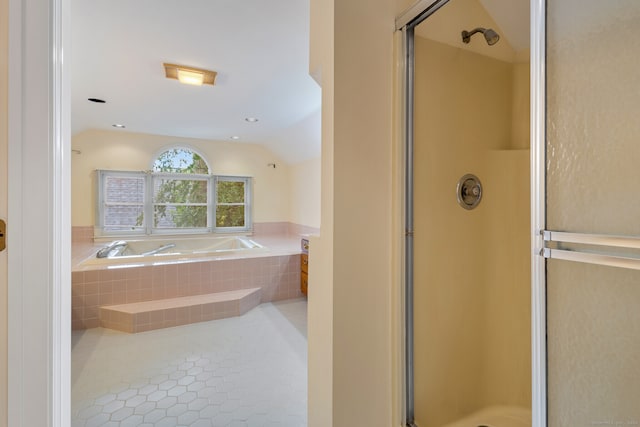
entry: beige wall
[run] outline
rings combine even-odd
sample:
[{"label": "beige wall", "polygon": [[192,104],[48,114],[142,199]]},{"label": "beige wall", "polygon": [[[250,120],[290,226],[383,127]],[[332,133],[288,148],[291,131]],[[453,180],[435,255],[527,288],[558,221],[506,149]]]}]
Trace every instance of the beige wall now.
[{"label": "beige wall", "polygon": [[[264,147],[252,144],[234,143],[133,133],[129,132],[90,130],[77,135],[72,140],[72,148],[81,152],[73,154],[72,175],[72,225],[77,226],[94,225],[95,197],[95,169],[129,170],[147,170],[151,168],[152,159],[164,149],[174,145],[182,145],[193,148],[204,156],[215,174],[246,175],[253,177],[254,222],[288,221],[290,217],[290,167]],[[306,211],[297,213],[296,218],[306,225]],[[268,167],[268,163],[276,163],[276,168]]]},{"label": "beige wall", "polygon": [[392,356],[399,348],[392,345],[393,315],[392,291],[398,284],[399,271],[393,271],[391,250],[393,214],[400,207],[391,205],[393,194],[393,23],[396,12],[394,0],[377,0],[365,3],[355,0],[313,0],[312,5],[312,30],[311,66],[321,78],[323,95],[322,200],[321,235],[312,241],[310,260],[309,328],[309,427],[364,425],[384,427],[401,424],[393,402],[395,381]]},{"label": "beige wall", "polygon": [[[421,425],[443,425],[490,404],[514,404],[527,407],[530,401],[529,334],[529,226],[528,150],[514,150],[513,132],[514,64],[418,37],[416,41],[415,162],[415,370],[416,422]],[[458,180],[467,173],[474,173],[484,184],[483,202],[475,209],[467,212],[457,204],[455,192]]]},{"label": "beige wall", "polygon": [[320,228],[321,206],[320,200],[321,188],[321,159],[319,157],[298,163],[289,166],[289,178],[290,214],[289,221],[295,224],[301,224],[312,227]]},{"label": "beige wall", "polygon": [[531,404],[531,358],[530,331],[531,327],[530,246],[530,204],[529,149],[513,150],[491,150],[484,156],[485,168],[482,178],[486,190],[484,203],[485,213],[485,241],[482,250],[487,267],[486,275],[482,284],[484,296],[482,326],[483,330],[481,390],[482,406],[497,405],[513,405],[529,408]]},{"label": "beige wall", "polygon": [[309,260],[308,317],[308,427],[333,427],[333,331],[334,327],[333,304],[333,213],[334,209],[333,190],[333,161],[334,74],[334,0],[310,0],[310,36],[309,69],[311,74],[321,86],[322,93],[321,130],[322,135],[321,156],[321,229],[319,237],[311,238]]},{"label": "beige wall", "polygon": [[333,413],[335,426],[388,426],[392,424],[391,291],[393,282],[399,278],[392,273],[392,214],[392,185],[393,51],[394,2],[389,0],[373,0],[368,2],[339,0],[335,2],[333,169],[334,228],[333,239],[333,309],[334,321],[333,344]]},{"label": "beige wall", "polygon": [[527,61],[514,63],[512,73],[512,82],[513,86],[512,93],[512,105],[511,148],[520,149],[528,149],[530,145],[530,63],[528,62],[529,50],[522,51],[522,55],[526,57]]},{"label": "beige wall", "polygon": [[[8,136],[7,132],[8,118],[8,20],[8,0],[0,0],[0,218],[7,221],[7,160]],[[7,427],[7,362],[7,311],[7,250],[0,253],[0,427]]]}]

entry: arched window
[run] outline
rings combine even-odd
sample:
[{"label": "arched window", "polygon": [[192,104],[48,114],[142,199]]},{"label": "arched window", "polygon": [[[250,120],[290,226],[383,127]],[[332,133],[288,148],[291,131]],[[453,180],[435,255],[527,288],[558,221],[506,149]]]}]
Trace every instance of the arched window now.
[{"label": "arched window", "polygon": [[201,155],[190,149],[182,147],[175,147],[167,150],[161,153],[153,162],[152,169],[154,172],[169,173],[210,174],[210,169],[206,161]]},{"label": "arched window", "polygon": [[148,172],[99,171],[97,234],[136,234],[232,231],[251,231],[251,181],[250,177],[218,176],[211,175],[208,163],[200,154],[188,148],[174,147],[164,151],[152,160],[152,170]]}]

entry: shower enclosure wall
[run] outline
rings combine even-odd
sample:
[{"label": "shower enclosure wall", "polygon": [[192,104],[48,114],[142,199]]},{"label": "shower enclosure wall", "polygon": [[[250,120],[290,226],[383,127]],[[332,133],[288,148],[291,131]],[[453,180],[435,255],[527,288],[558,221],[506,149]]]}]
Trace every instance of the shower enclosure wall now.
[{"label": "shower enclosure wall", "polygon": [[[510,60],[504,60],[510,42],[503,34],[496,46],[488,46],[480,35],[463,44],[461,29],[477,27],[498,28],[476,0],[453,0],[415,28],[414,51],[413,160],[414,240],[413,291],[415,424],[421,427],[445,426],[483,409],[501,406],[529,409],[531,400],[530,292],[529,93],[529,64],[513,54]],[[474,174],[482,183],[482,200],[474,210],[463,209],[456,200],[456,182],[466,174]],[[486,55],[487,49],[502,49],[495,57]]]}]

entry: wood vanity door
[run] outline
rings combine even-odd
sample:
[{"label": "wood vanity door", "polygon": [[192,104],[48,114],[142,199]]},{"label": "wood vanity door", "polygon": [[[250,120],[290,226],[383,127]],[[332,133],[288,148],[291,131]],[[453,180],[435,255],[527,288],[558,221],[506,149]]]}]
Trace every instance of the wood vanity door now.
[{"label": "wood vanity door", "polygon": [[307,295],[308,285],[308,254],[301,254],[301,292],[305,295]]}]

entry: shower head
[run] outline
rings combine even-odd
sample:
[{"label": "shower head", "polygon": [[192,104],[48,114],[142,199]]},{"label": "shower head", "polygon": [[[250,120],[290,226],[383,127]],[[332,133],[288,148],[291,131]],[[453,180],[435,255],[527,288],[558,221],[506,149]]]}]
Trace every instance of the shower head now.
[{"label": "shower head", "polygon": [[487,29],[479,27],[467,32],[466,30],[462,31],[462,41],[469,44],[471,36],[478,32],[483,33],[485,39],[488,45],[492,46],[499,41],[500,37],[493,29]]}]

